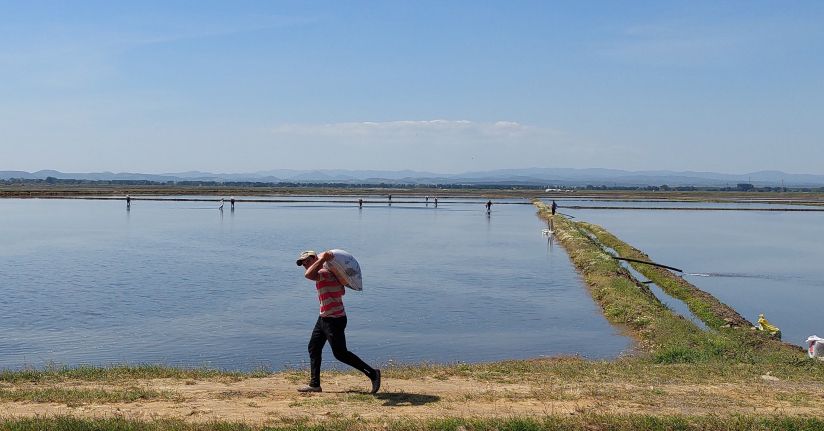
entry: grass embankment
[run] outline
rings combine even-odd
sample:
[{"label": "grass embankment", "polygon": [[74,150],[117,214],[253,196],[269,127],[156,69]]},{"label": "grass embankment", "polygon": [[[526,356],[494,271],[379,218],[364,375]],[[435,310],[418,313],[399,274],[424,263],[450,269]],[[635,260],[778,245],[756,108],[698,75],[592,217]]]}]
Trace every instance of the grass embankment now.
[{"label": "grass embankment", "polygon": [[[693,287],[682,285],[666,273],[644,273],[673,295],[685,300],[712,330],[704,331],[666,308],[644,284],[639,283],[603,249],[602,243],[627,256],[645,258],[600,228],[554,216],[555,237],[564,246],[608,320],[639,340],[636,353],[609,361],[567,357],[474,364],[417,365],[385,367],[382,391],[374,396],[365,393],[365,379],[356,373],[324,372],[324,393],[301,395],[293,390],[308,379],[307,371],[238,373],[212,370],[188,370],[151,366],[8,371],[0,373],[0,418],[0,429],[172,429],[189,430],[244,429],[271,426],[282,429],[508,429],[653,430],[676,429],[824,429],[824,364],[807,358],[803,352],[750,330],[745,319],[729,321],[732,310]],[[541,215],[547,217],[546,208],[539,205]]]},{"label": "grass embankment", "polygon": [[812,373],[819,379],[824,379],[824,367],[817,361],[807,358],[801,349],[769,338],[766,334],[751,329],[753,325],[732,309],[712,296],[665,269],[645,264],[633,263],[633,267],[672,296],[685,302],[693,313],[713,330],[705,331],[668,309],[642,284],[635,280],[601,245],[609,246],[622,257],[651,261],[649,257],[598,226],[583,222],[575,222],[559,215],[551,216],[547,206],[536,201],[541,216],[553,220],[557,238],[564,246],[611,323],[626,326],[640,341],[642,350],[647,351],[655,363],[685,363],[710,364],[714,367],[724,368],[732,364],[739,366],[769,367],[772,372],[778,372],[788,378],[805,378]]},{"label": "grass embankment", "polygon": [[[648,278],[670,295],[686,303],[692,312],[711,328],[718,329],[725,327],[752,328],[753,324],[743,317],[733,309],[707,293],[666,269],[651,265],[635,262],[629,262],[636,270]],[[649,256],[619,239],[598,225],[582,222],[578,222],[580,227],[592,233],[599,242],[613,249],[621,257],[647,261],[652,261]]]},{"label": "grass embankment", "polygon": [[557,238],[564,246],[575,264],[581,271],[587,284],[609,320],[616,324],[626,326],[640,340],[642,349],[650,354],[655,363],[711,363],[713,367],[725,367],[731,364],[767,367],[786,376],[809,376],[811,372],[819,379],[824,378],[824,369],[818,361],[808,359],[801,349],[769,338],[766,334],[752,329],[752,324],[727,305],[667,270],[642,263],[632,263],[633,267],[672,296],[685,302],[693,313],[713,330],[704,331],[667,308],[642,284],[632,278],[602,246],[610,247],[622,257],[651,261],[649,257],[598,226],[582,222],[575,222],[558,215],[552,217],[546,205],[536,201],[541,217],[553,219]]}]

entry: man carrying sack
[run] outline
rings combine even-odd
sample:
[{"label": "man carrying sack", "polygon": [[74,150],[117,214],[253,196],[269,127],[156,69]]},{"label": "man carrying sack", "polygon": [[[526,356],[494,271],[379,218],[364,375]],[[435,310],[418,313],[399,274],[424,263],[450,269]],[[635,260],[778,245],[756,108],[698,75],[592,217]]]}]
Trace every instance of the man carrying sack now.
[{"label": "man carrying sack", "polygon": [[305,278],[314,280],[320,304],[320,313],[311,336],[308,347],[310,358],[311,377],[309,385],[298,389],[299,392],[321,392],[320,373],[323,348],[328,340],[336,359],[362,372],[370,379],[372,386],[370,393],[374,394],[379,390],[381,382],[380,370],[372,368],[353,353],[347,350],[344,331],[347,323],[342,297],[345,293],[344,285],[337,279],[333,273],[324,267],[324,263],[333,259],[334,255],[329,251],[317,255],[314,251],[309,250],[301,253],[296,261],[297,265],[305,267]]}]

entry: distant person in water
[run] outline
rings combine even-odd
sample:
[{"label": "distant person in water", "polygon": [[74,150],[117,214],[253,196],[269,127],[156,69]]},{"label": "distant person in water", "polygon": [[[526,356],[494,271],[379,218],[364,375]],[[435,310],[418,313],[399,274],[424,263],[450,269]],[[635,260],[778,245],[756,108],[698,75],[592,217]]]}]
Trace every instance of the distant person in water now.
[{"label": "distant person in water", "polygon": [[438,205],[438,198],[436,197],[434,197],[434,206],[437,207]]},{"label": "distant person in water", "polygon": [[361,198],[359,198],[358,201],[359,208],[362,208],[363,204],[363,199]]},{"label": "distant person in water", "polygon": [[127,194],[126,198],[127,208],[128,209],[130,209],[131,202],[131,198],[130,195]]},{"label": "distant person in water", "polygon": [[551,214],[554,216],[556,212],[557,206],[556,202],[553,199],[551,206]]},{"label": "distant person in water", "polygon": [[219,208],[217,208],[221,211],[223,211],[224,204],[224,200],[225,199],[221,198]]},{"label": "distant person in water", "polygon": [[314,281],[320,304],[320,313],[311,336],[308,347],[310,358],[311,375],[309,384],[298,389],[298,392],[322,392],[320,374],[323,348],[328,340],[332,349],[334,357],[340,361],[364,373],[371,381],[371,389],[370,393],[375,394],[379,390],[381,383],[381,374],[379,369],[372,368],[352,352],[348,351],[344,333],[347,323],[347,318],[344,308],[342,298],[345,293],[345,288],[332,272],[323,267],[324,262],[331,260],[334,256],[329,250],[318,255],[313,251],[309,250],[301,253],[296,261],[297,265],[305,268],[305,278]]},{"label": "distant person in water", "polygon": [[492,204],[491,200],[487,200],[489,201],[485,204],[486,208],[488,214],[489,213],[491,212],[491,208]]},{"label": "distant person in water", "polygon": [[232,211],[235,209],[235,199],[236,198],[232,197],[230,199],[230,207]]}]

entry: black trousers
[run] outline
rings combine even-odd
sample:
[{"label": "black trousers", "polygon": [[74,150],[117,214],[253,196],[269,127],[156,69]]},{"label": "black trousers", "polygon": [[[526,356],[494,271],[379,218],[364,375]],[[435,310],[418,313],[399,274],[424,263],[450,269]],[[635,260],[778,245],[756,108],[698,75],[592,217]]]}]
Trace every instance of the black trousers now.
[{"label": "black trousers", "polygon": [[313,330],[308,346],[310,358],[311,375],[310,386],[316,387],[320,386],[320,373],[322,357],[322,351],[327,341],[328,341],[331,347],[335,358],[340,361],[362,372],[371,379],[375,377],[375,370],[364,362],[355,354],[347,350],[345,336],[345,330],[347,323],[347,317],[319,317]]}]

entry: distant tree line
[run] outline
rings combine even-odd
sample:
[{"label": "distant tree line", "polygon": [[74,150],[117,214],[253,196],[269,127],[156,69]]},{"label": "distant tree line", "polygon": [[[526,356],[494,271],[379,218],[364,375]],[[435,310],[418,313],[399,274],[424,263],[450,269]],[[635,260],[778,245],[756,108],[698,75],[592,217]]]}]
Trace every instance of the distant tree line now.
[{"label": "distant tree line", "polygon": [[490,189],[522,189],[526,190],[539,189],[544,189],[544,185],[512,184],[480,184],[424,183],[388,183],[384,182],[376,183],[372,182],[366,183],[312,182],[263,182],[241,181],[162,181],[140,180],[99,180],[77,179],[64,179],[53,177],[48,177],[44,179],[32,179],[16,178],[0,180],[0,184],[9,185],[43,184],[54,185],[120,186],[170,186],[193,187],[272,188],[388,188],[431,188],[454,189],[473,189],[477,188]]},{"label": "distant tree line", "polygon": [[587,185],[582,187],[573,187],[557,185],[513,184],[453,183],[376,183],[372,182],[356,183],[321,182],[264,182],[242,181],[161,181],[139,180],[106,180],[62,179],[54,177],[48,177],[44,179],[32,179],[16,178],[0,180],[1,185],[25,185],[30,184],[108,186],[211,187],[242,188],[341,188],[359,189],[363,188],[410,189],[487,189],[510,190],[543,190],[547,188],[598,191],[679,191],[683,192],[698,191],[775,192],[824,192],[824,187],[782,187],[758,186],[748,183],[740,183],[735,186],[717,187],[673,186],[666,185],[652,186]]}]

